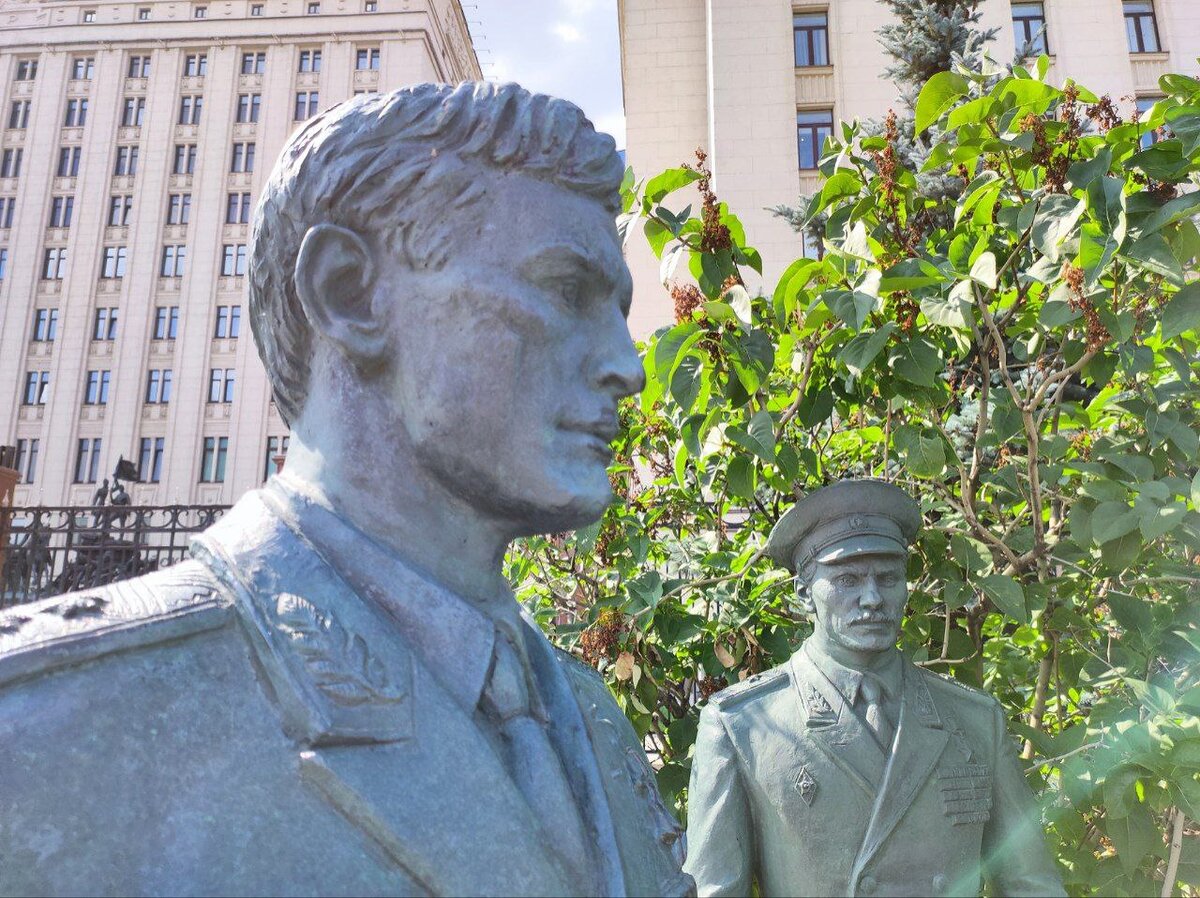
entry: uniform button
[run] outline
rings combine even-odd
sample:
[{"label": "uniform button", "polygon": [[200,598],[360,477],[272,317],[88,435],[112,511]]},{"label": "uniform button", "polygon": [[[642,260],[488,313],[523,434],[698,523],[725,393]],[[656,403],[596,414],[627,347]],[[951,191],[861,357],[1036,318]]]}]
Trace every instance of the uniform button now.
[{"label": "uniform button", "polygon": [[877,887],[877,881],[873,876],[865,875],[859,880],[859,893],[863,895],[870,895],[874,893]]},{"label": "uniform button", "polygon": [[932,889],[935,894],[940,894],[945,890],[946,884],[946,875],[939,873],[933,877],[932,884]]}]

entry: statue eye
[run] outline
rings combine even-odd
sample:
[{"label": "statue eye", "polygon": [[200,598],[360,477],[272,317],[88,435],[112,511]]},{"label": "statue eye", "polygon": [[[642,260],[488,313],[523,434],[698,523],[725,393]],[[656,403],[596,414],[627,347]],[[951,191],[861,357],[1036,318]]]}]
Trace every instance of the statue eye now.
[{"label": "statue eye", "polygon": [[579,306],[582,295],[582,287],[578,281],[573,279],[561,281],[558,286],[558,292],[563,301],[572,306]]},{"label": "statue eye", "polygon": [[851,574],[843,574],[838,576],[835,582],[839,587],[848,588],[856,585],[858,581],[858,576]]}]

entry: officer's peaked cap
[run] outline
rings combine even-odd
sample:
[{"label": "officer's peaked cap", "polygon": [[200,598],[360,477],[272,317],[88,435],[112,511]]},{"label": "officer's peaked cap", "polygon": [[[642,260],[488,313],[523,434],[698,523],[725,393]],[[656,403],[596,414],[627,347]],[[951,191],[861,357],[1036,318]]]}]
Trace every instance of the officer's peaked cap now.
[{"label": "officer's peaked cap", "polygon": [[904,555],[920,530],[921,514],[917,503],[905,492],[892,484],[872,479],[843,480],[807,495],[780,518],[769,536],[766,551],[777,564],[794,571],[813,561],[829,562],[854,556],[883,554]]}]

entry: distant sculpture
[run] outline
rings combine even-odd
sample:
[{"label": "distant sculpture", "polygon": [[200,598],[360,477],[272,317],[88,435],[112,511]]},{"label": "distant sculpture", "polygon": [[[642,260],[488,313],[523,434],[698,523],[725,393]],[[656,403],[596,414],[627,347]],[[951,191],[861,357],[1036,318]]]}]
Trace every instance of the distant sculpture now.
[{"label": "distant sculpture", "polygon": [[843,481],[810,494],[784,515],[771,533],[767,551],[776,562],[796,573],[800,603],[814,615],[814,633],[788,663],[717,693],[702,711],[693,764],[688,808],[689,870],[695,876],[700,896],[748,896],[754,883],[762,896],[819,895],[978,895],[985,879],[994,894],[1007,896],[1064,895],[1060,878],[1045,849],[1038,813],[997,702],[992,697],[916,667],[895,648],[907,595],[905,557],[922,521],[917,504],[896,486],[876,481]]},{"label": "distant sculpture", "polygon": [[100,485],[95,491],[93,497],[92,505],[98,507],[104,506],[108,500],[109,492],[109,480],[105,477]]},{"label": "distant sculpture", "polygon": [[660,800],[641,742],[594,671],[551,647],[508,590],[500,562],[513,537],[578,527],[598,518],[612,497],[606,472],[620,399],[640,389],[643,374],[625,322],[632,288],[614,223],[623,168],[611,137],[598,134],[574,105],[505,84],[426,85],[353,99],[310,120],[288,141],[255,213],[248,312],[279,410],[293,427],[286,472],[245,497],[192,545],[194,559],[144,577],[24,607],[0,628],[0,893],[582,895],[689,894],[695,885],[681,870],[684,835]]}]

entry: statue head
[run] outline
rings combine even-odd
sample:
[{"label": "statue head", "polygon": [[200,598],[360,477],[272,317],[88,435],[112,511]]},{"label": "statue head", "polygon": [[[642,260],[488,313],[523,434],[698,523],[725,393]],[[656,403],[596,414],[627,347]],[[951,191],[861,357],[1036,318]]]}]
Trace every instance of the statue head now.
[{"label": "statue head", "polygon": [[908,549],[920,528],[921,516],[918,506],[905,492],[888,483],[871,480],[846,480],[818,490],[802,499],[779,520],[768,539],[768,552],[775,561],[796,574],[797,598],[802,608],[814,616],[815,636],[832,649],[860,657],[891,649],[896,643],[907,598],[906,566]]},{"label": "statue head", "polygon": [[263,192],[255,217],[249,275],[249,318],[279,411],[297,434],[319,453],[339,452],[322,423],[335,419],[369,454],[353,463],[368,466],[379,479],[400,471],[429,480],[433,494],[455,497],[517,535],[576,527],[597,518],[611,497],[606,471],[619,399],[639,390],[644,377],[626,325],[632,286],[615,226],[623,168],[611,137],[599,134],[576,106],[508,84],[465,83],[455,86],[423,84],[389,93],[358,96],[311,119],[287,143]]}]

